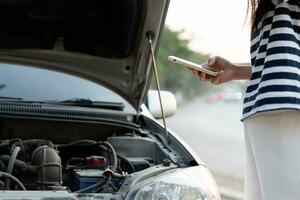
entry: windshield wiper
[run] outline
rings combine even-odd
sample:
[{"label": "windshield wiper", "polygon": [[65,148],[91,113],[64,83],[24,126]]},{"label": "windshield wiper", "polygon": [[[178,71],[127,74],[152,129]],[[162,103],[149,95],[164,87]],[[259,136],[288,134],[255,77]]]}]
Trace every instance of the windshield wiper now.
[{"label": "windshield wiper", "polygon": [[15,100],[19,101],[20,99],[20,101],[24,99],[20,97],[12,97],[0,96],[0,100]]},{"label": "windshield wiper", "polygon": [[10,97],[0,96],[0,101],[15,102],[29,103],[44,104],[50,104],[68,106],[76,106],[94,108],[99,108],[106,109],[123,111],[125,106],[124,105],[123,103],[115,102],[93,101],[91,100],[90,99],[80,98],[75,98],[59,101],[54,101],[56,100],[51,101],[45,100],[47,101],[29,101],[22,99],[24,98],[16,97]]},{"label": "windshield wiper", "polygon": [[74,99],[69,99],[61,101],[47,101],[44,103],[49,103],[54,104],[68,106],[76,106],[94,108],[100,108],[105,109],[118,110],[123,111],[125,106],[124,105],[123,103],[113,102],[95,101],[89,100],[91,99],[77,98],[72,98]]}]

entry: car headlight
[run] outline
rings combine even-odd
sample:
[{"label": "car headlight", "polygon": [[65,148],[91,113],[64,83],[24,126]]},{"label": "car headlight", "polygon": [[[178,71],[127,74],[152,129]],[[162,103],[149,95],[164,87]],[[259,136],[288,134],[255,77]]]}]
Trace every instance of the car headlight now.
[{"label": "car headlight", "polygon": [[126,200],[192,200],[219,200],[221,199],[215,182],[210,173],[204,166],[199,166],[183,169],[177,169],[149,179],[135,186],[131,190],[127,196]]}]

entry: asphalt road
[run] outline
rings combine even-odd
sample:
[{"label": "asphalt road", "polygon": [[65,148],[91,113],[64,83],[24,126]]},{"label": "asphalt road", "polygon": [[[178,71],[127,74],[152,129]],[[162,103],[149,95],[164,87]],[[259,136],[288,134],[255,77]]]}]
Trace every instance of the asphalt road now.
[{"label": "asphalt road", "polygon": [[231,193],[233,191],[242,194],[243,188],[244,166],[245,159],[244,152],[244,139],[242,122],[240,121],[241,115],[241,102],[220,102],[209,104],[203,102],[199,100],[180,107],[175,115],[167,120],[167,125],[181,137],[184,139],[207,165],[214,175],[221,190]]}]

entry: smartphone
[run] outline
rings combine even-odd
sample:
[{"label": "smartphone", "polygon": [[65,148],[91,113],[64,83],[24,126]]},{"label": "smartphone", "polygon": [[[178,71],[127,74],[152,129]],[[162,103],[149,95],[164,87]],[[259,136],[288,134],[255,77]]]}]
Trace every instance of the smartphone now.
[{"label": "smartphone", "polygon": [[219,73],[216,71],[214,71],[210,69],[208,69],[199,64],[194,63],[190,61],[182,59],[183,58],[179,58],[175,56],[169,56],[168,59],[170,61],[184,66],[191,69],[194,69],[201,72],[214,76],[215,76]]}]

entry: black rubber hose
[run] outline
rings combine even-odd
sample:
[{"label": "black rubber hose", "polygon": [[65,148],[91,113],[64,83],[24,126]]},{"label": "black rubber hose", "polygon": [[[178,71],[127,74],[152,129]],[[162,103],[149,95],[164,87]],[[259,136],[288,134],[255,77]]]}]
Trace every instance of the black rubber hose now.
[{"label": "black rubber hose", "polygon": [[5,183],[2,181],[0,181],[0,190],[4,190],[5,188]]},{"label": "black rubber hose", "polygon": [[111,165],[112,165],[112,170],[115,171],[116,171],[118,162],[117,157],[116,151],[114,149],[112,145],[108,142],[107,141],[103,142],[97,142],[93,140],[78,140],[80,141],[76,141],[66,144],[59,144],[56,146],[61,147],[67,147],[77,145],[90,145],[99,144],[101,146],[105,146],[108,150],[109,148],[113,158]]},{"label": "black rubber hose", "polygon": [[123,156],[119,154],[117,154],[118,157],[123,160],[127,163],[128,163],[129,166],[132,174],[133,172],[134,174],[135,170],[134,166],[130,160]]},{"label": "black rubber hose", "polygon": [[117,168],[117,163],[118,165],[117,155],[115,150],[111,144],[109,142],[105,141],[104,143],[103,141],[103,145],[107,147],[111,150],[111,153],[113,157],[112,166],[112,171],[113,171],[115,172]]},{"label": "black rubber hose", "polygon": [[79,141],[70,142],[72,143],[63,144],[59,144],[56,146],[61,147],[67,147],[77,145],[83,145],[96,144],[97,142],[93,140],[77,140]]},{"label": "black rubber hose", "polygon": [[89,186],[73,192],[76,193],[83,193],[87,192],[87,191],[97,187],[101,187],[107,183],[108,179],[107,178],[103,178],[105,179],[94,184]]},{"label": "black rubber hose", "polygon": [[26,191],[26,189],[24,185],[14,176],[5,172],[0,172],[0,177],[5,177],[3,178],[9,179],[13,181],[17,184],[19,188],[25,191]]},{"label": "black rubber hose", "polygon": [[[10,158],[7,169],[7,173],[10,174],[12,174],[14,165],[16,160],[17,156],[21,149],[19,146],[16,146],[13,151]],[[10,179],[6,179],[6,189],[9,189],[10,187]]]},{"label": "black rubber hose", "polygon": [[110,169],[106,169],[103,173],[103,176],[106,177],[112,177],[121,179],[126,177],[126,175],[124,175],[114,172]]},{"label": "black rubber hose", "polygon": [[117,189],[113,183],[112,182],[108,182],[108,185],[113,188],[114,192],[118,191],[117,190]]},{"label": "black rubber hose", "polygon": [[1,159],[0,162],[0,171],[4,171],[6,168],[6,167],[3,161]]},{"label": "black rubber hose", "polygon": [[[15,168],[22,171],[27,171],[32,169],[31,165],[30,165],[23,161],[16,159],[14,164],[14,168]],[[0,166],[2,166],[1,162],[2,162],[4,166],[4,170],[0,170],[3,171],[5,170],[5,166],[4,163],[9,163],[9,161],[11,157],[12,156],[6,155],[1,155],[0,158]]]}]

